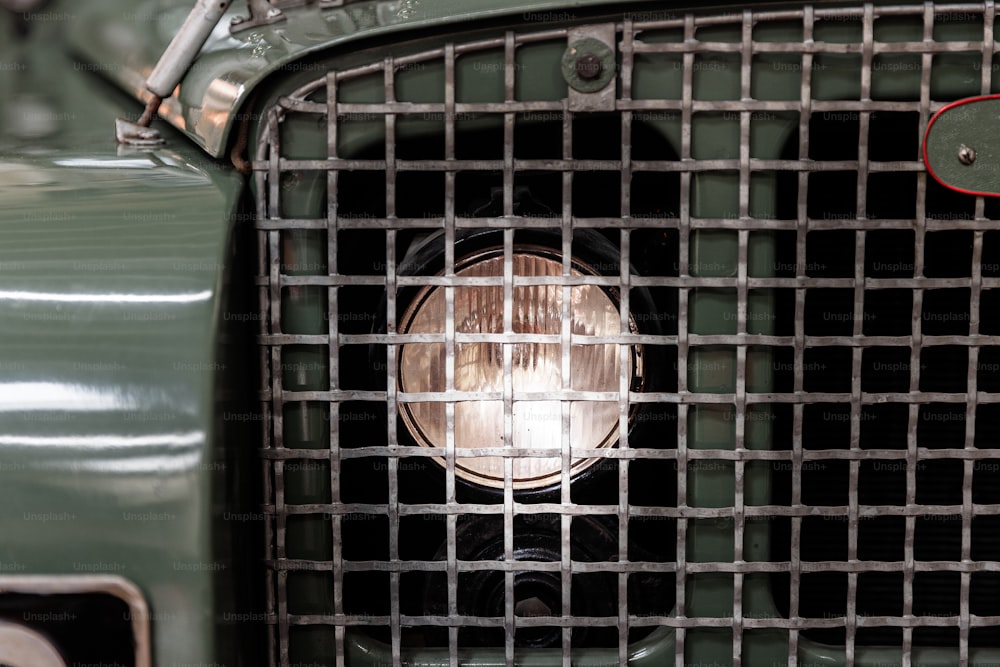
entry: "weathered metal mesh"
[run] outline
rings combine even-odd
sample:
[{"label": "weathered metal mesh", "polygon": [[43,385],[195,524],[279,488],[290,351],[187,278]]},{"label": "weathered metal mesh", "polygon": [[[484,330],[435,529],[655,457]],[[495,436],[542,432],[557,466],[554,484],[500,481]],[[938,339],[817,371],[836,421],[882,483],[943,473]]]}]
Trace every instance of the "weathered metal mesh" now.
[{"label": "weathered metal mesh", "polygon": [[[262,389],[268,439],[264,445],[267,589],[273,661],[349,662],[363,645],[391,664],[404,664],[418,652],[456,666],[465,646],[509,665],[537,645],[554,646],[564,666],[586,652],[618,665],[641,643],[662,645],[676,663],[808,663],[824,655],[848,664],[920,664],[936,650],[956,665],[994,660],[1000,622],[1000,484],[996,291],[1000,284],[1000,246],[992,203],[947,192],[928,178],[918,152],[929,118],[949,100],[997,91],[993,3],[810,8],[689,15],[652,12],[613,19],[618,62],[614,108],[604,114],[572,111],[557,64],[573,34],[568,28],[519,30],[330,72],[280,99],[270,112],[254,164],[258,208]],[[621,313],[620,335],[585,339],[565,325],[559,333],[514,335],[512,295],[524,284],[558,285],[568,305],[574,285],[606,289]],[[471,342],[496,344],[507,372],[517,344],[559,345],[565,389],[519,397],[510,383],[488,396],[455,389],[455,349]],[[513,460],[554,451],[514,447],[512,409],[515,399],[559,404],[561,483],[546,497],[522,497],[513,488]],[[524,242],[547,243],[564,257],[561,276],[455,276],[468,244],[485,243],[509,260]],[[623,369],[640,349],[649,381],[638,387],[624,374],[615,392],[576,391],[571,386],[570,350],[585,343],[618,345]],[[571,453],[571,401],[612,401],[620,405],[618,446]],[[453,433],[456,405],[476,399],[505,404],[504,446],[457,450]],[[458,285],[501,288],[507,299],[500,333],[456,333],[454,295]],[[397,369],[402,344],[445,345],[446,385],[441,391],[408,395],[398,389]],[[446,307],[442,332],[400,334],[396,326],[415,293],[425,286],[444,286]],[[405,402],[443,402],[447,442],[435,450],[410,439],[399,415]],[[455,472],[461,455],[507,457],[503,490],[479,496]],[[465,589],[493,575],[498,606],[485,612],[466,600]],[[491,95],[463,82],[469,71],[495,77]],[[576,456],[601,457],[589,478],[576,478]],[[570,261],[589,247],[594,273],[573,273]],[[350,87],[374,78],[385,97],[366,98]],[[535,65],[548,57],[553,67],[541,85]],[[584,608],[596,589],[612,605]]]}]

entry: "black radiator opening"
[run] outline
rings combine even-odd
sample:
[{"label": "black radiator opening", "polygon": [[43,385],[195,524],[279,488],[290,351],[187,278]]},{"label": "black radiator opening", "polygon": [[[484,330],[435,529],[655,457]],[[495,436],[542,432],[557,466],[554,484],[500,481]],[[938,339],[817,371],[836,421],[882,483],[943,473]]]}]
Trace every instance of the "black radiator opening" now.
[{"label": "black radiator opening", "polygon": [[[850,526],[847,506],[853,494],[861,510],[857,525],[857,560],[898,564],[897,571],[864,571],[857,575],[856,616],[903,616],[905,599],[910,596],[912,615],[924,617],[958,617],[963,610],[959,572],[916,572],[909,592],[904,585],[906,517],[865,507],[906,507],[908,471],[913,473],[915,510],[929,514],[914,519],[913,558],[917,561],[961,561],[963,488],[966,464],[957,459],[919,459],[911,472],[906,454],[911,437],[918,448],[935,450],[964,449],[966,442],[966,395],[971,372],[979,391],[995,391],[995,374],[983,370],[998,362],[993,348],[980,348],[977,367],[969,371],[970,348],[933,340],[933,336],[966,336],[975,321],[982,334],[1000,325],[1000,310],[990,307],[992,292],[984,291],[980,310],[971,310],[969,288],[918,289],[885,283],[863,290],[859,340],[874,336],[925,337],[917,354],[906,344],[863,345],[859,379],[852,374],[853,348],[845,345],[811,343],[812,337],[855,336],[856,291],[849,287],[811,287],[806,290],[804,329],[806,344],[802,368],[792,371],[793,349],[775,350],[775,391],[792,391],[796,372],[801,372],[804,392],[849,394],[857,381],[865,394],[908,394],[912,390],[948,394],[947,400],[924,402],[913,409],[904,402],[874,401],[853,413],[849,400],[818,400],[803,406],[802,439],[804,459],[799,473],[783,462],[771,469],[772,499],[775,505],[792,505],[793,475],[799,475],[802,505],[844,509],[831,516],[802,517],[799,556],[804,563],[828,562],[830,571],[802,572],[798,579],[798,616],[825,619],[846,617]],[[921,246],[913,229],[888,228],[874,231],[818,230],[805,234],[807,265],[799,275],[837,279],[862,277],[873,280],[971,277],[974,232],[961,230],[928,231]],[[916,173],[872,176],[861,190],[855,171],[832,171],[810,174],[807,214],[815,220],[856,219],[859,208],[870,218],[905,220],[915,217]],[[858,114],[826,119],[815,113],[809,126],[811,158],[818,161],[857,159]],[[870,132],[870,160],[913,160],[914,146],[919,145],[915,114],[876,113],[871,123],[885,131]],[[924,210],[927,219],[971,219],[975,198],[948,191],[927,177]],[[986,459],[970,463],[973,502],[994,502],[1000,495],[1000,465]],[[973,574],[968,607],[975,614],[1000,615],[1000,578]],[[972,559],[1000,559],[1000,533],[987,527],[995,516],[971,518]],[[898,451],[898,455],[859,461],[856,488],[851,488],[851,462],[842,458],[822,458],[822,450],[850,450],[853,425],[857,430],[860,448]],[[975,412],[975,447],[997,448],[1000,414],[992,404],[980,404]],[[942,619],[940,626],[914,628],[913,645],[954,647],[959,645],[958,628]],[[774,517],[771,524],[771,559],[784,563],[791,559],[792,518]],[[855,645],[901,645],[902,628],[877,626],[856,629]],[[792,408],[776,410],[773,449],[792,450]],[[790,614],[791,575],[785,572],[771,575],[773,598],[782,615]],[[804,629],[801,636],[825,644],[845,644],[846,627]],[[988,232],[980,267],[983,276],[993,273],[1000,246]],[[1000,634],[993,628],[972,631],[971,646],[997,646]],[[779,265],[795,263],[795,234],[776,246]],[[911,364],[919,364],[917,385],[911,387]],[[922,510],[929,505],[949,507],[947,511]]]},{"label": "black radiator opening", "polygon": [[136,664],[136,647],[133,625],[132,611],[126,601],[112,594],[96,592],[53,594],[8,593],[0,594],[0,620],[24,626],[39,633],[56,647],[67,664],[111,664],[131,667]]}]

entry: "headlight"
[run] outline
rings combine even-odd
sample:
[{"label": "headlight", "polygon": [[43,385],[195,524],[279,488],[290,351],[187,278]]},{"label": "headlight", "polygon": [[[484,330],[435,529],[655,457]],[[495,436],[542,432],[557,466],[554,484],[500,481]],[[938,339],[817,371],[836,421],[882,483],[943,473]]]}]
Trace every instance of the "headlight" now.
[{"label": "headlight", "polygon": [[[561,475],[562,407],[558,394],[565,389],[562,368],[562,345],[558,342],[455,343],[454,389],[461,392],[504,392],[504,344],[511,347],[513,447],[553,449],[554,458],[516,457],[513,463],[513,489],[534,489],[556,484]],[[519,334],[559,336],[563,331],[563,285],[514,286],[512,332]],[[567,386],[575,392],[619,392],[620,344],[573,344],[570,348],[570,377]],[[576,341],[585,336],[618,336],[621,332],[620,304],[600,285],[587,284],[570,287],[571,332]],[[503,289],[502,285],[454,287],[454,325],[456,333],[480,334],[504,333]],[[504,404],[502,400],[456,401],[454,438],[456,448],[504,446]],[[569,401],[571,449],[612,447],[617,441],[620,411],[618,401]],[[445,392],[446,345],[442,343],[411,343],[400,346],[398,388],[402,392]],[[401,318],[400,334],[444,333],[446,324],[445,288],[430,286],[421,290]],[[445,402],[418,402],[402,404],[400,413],[412,437],[424,447],[446,447]],[[545,248],[534,246],[515,246],[512,256],[515,285],[519,277],[561,276],[563,272],[560,256]],[[503,489],[503,457],[456,458],[456,474],[472,483]],[[503,249],[495,248],[465,259],[457,265],[456,277],[503,276]],[[641,354],[635,345],[628,355],[633,386],[642,379]],[[573,458],[572,469],[574,475],[594,464],[597,458]],[[597,275],[588,265],[574,261],[571,276]],[[630,331],[635,331],[634,321],[629,317]]]}]

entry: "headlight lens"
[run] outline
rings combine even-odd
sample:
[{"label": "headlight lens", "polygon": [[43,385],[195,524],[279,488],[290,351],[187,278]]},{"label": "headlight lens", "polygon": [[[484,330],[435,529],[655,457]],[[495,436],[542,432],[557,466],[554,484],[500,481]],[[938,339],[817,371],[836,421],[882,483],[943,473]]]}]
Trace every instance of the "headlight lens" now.
[{"label": "headlight lens", "polygon": [[[561,473],[562,403],[558,395],[563,389],[560,343],[455,343],[455,390],[473,392],[502,392],[504,388],[503,345],[511,346],[513,398],[512,412],[513,446],[554,450],[555,458],[517,457],[513,463],[513,489],[541,488],[558,482]],[[560,335],[562,331],[563,287],[556,284],[514,287],[512,332],[516,333]],[[572,344],[570,352],[570,388],[575,391],[618,392],[620,372],[620,345],[613,344]],[[454,320],[456,333],[504,333],[502,286],[464,286],[455,288]],[[455,444],[457,448],[504,446],[504,403],[500,400],[455,402]],[[446,345],[442,343],[409,343],[400,347],[398,387],[403,392],[445,392]],[[618,305],[600,285],[584,285],[571,287],[571,329],[574,336],[617,336],[621,329]],[[618,401],[570,401],[570,448],[608,448],[617,442],[619,407]],[[420,291],[401,320],[400,333],[443,333],[446,321],[445,288],[430,286]],[[446,443],[445,402],[403,403],[400,412],[411,435],[423,446],[444,447]],[[562,276],[561,259],[544,249],[516,248],[512,256],[515,276]],[[472,483],[503,489],[503,458],[497,457],[456,458],[456,473]],[[496,248],[464,262],[455,274],[461,277],[503,276],[503,252]],[[629,372],[634,382],[641,374],[641,356],[635,348],[629,353]],[[571,465],[574,474],[592,465],[597,459],[574,458]],[[539,400],[517,399],[524,392],[549,394]],[[595,273],[575,262],[572,276]]]}]

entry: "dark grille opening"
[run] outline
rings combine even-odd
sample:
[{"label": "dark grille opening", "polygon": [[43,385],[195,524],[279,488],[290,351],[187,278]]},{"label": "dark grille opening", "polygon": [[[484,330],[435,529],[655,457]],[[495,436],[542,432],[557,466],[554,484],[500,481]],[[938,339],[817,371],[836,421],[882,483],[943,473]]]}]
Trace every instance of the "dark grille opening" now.
[{"label": "dark grille opening", "polygon": [[[40,634],[57,649],[67,664],[115,664],[132,667],[136,664],[136,641],[132,624],[132,613],[129,603],[113,594],[100,592],[53,594],[38,594],[3,592],[0,596],[0,620],[24,627]],[[93,641],[96,636],[102,637],[102,642]]]},{"label": "dark grille opening", "polygon": [[[853,476],[849,460],[805,459],[801,469],[801,503],[843,508],[839,515],[802,518],[799,556],[804,562],[848,562],[850,531],[847,507],[853,494],[861,513],[857,521],[856,559],[897,564],[906,560],[906,517],[884,515],[885,508],[905,508],[908,503],[907,433],[912,433],[917,447],[932,450],[965,448],[968,347],[925,344],[919,355],[919,391],[951,394],[957,402],[930,402],[917,405],[912,427],[906,403],[865,405],[855,414],[849,402],[805,405],[802,447],[808,451],[850,448],[852,421],[857,420],[861,449],[899,451],[899,457],[860,460]],[[862,336],[967,336],[974,317],[983,333],[995,327],[997,309],[971,313],[969,288],[912,289],[890,287],[863,290]],[[971,274],[973,234],[967,231],[939,231],[926,234],[921,258],[913,230],[887,229],[864,232],[864,277],[880,280],[919,278],[968,278]],[[961,561],[964,464],[958,459],[921,459],[915,465],[912,502],[931,515],[914,518],[912,557],[918,562]],[[805,392],[847,394],[858,380],[863,393],[910,393],[912,348],[905,346],[871,346],[861,350],[861,378],[853,378],[851,348],[825,345],[806,348],[802,382]],[[958,617],[963,609],[958,572],[915,572],[910,607],[905,609],[904,572],[863,572],[858,575],[855,613],[859,618],[881,616]],[[805,336],[854,336],[855,290],[817,287],[805,290]],[[833,278],[853,278],[857,231],[833,230],[806,233],[807,274]],[[871,160],[912,160],[919,145],[915,114],[872,114],[869,151]],[[847,618],[846,572],[802,574],[798,589],[799,613],[806,618]],[[909,173],[882,174],[868,177],[867,215],[890,220],[915,217],[916,175]],[[857,176],[853,171],[811,175],[809,216],[854,217]],[[858,119],[823,121],[814,115],[810,127],[810,158],[820,161],[857,159]],[[967,219],[975,203],[929,181],[925,209],[927,218]],[[991,489],[1000,488],[1000,466],[987,461],[972,463],[973,503],[993,502]],[[980,577],[968,603],[984,615],[1000,615],[1000,579]],[[959,630],[943,619],[940,627],[915,627],[912,640],[915,646],[958,646]],[[903,640],[900,627],[858,628],[853,642],[860,646],[896,646]],[[774,518],[771,558],[786,562],[791,556],[792,519]],[[990,405],[976,410],[976,446],[1000,427],[1000,414]],[[777,466],[772,478],[774,503],[790,505],[794,472]],[[988,561],[998,555],[995,535],[981,529],[972,533],[972,552]],[[789,612],[790,577],[782,572],[772,576],[774,598],[783,615]],[[839,646],[847,641],[846,627],[804,630],[804,637]],[[971,646],[995,646],[999,636],[993,630],[970,634]],[[791,429],[777,428],[775,448],[792,449]],[[779,262],[794,263],[794,245],[778,243]],[[979,372],[979,391],[993,391],[992,374]],[[980,349],[980,364],[992,362],[996,356],[989,347]],[[779,372],[774,380],[779,390],[793,380]],[[779,421],[791,420],[789,411],[776,413]],[[919,296],[922,305],[914,316],[913,299]],[[985,276],[989,268],[984,258],[979,271]]]}]

